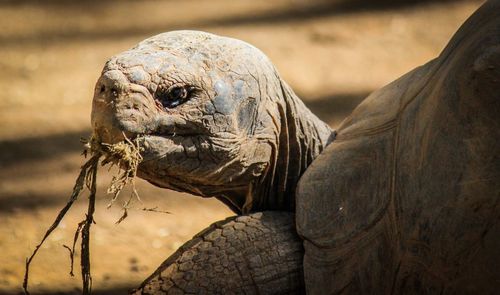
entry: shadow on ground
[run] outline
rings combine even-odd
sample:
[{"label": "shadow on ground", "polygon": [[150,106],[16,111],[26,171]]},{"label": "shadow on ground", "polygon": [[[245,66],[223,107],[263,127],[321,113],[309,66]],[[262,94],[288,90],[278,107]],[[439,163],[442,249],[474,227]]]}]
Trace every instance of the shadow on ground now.
[{"label": "shadow on ground", "polygon": [[39,137],[31,137],[9,140],[0,141],[0,165],[4,170],[14,165],[20,165],[27,162],[38,161],[54,157],[60,157],[68,153],[75,152],[84,150],[80,138],[88,138],[91,132],[89,128],[83,130],[60,134],[56,134]]},{"label": "shadow on ground", "polygon": [[[178,17],[173,23],[170,18],[166,18],[164,23],[149,26],[145,25],[137,26],[133,24],[112,28],[97,25],[92,29],[71,28],[43,31],[33,34],[9,36],[0,36],[0,45],[5,46],[22,44],[27,45],[34,43],[52,44],[73,41],[85,41],[114,40],[132,37],[140,37],[173,30],[186,29],[205,30],[215,27],[229,27],[251,25],[272,25],[289,22],[299,22],[317,18],[356,13],[364,11],[375,11],[394,10],[417,6],[429,2],[456,2],[468,0],[340,0],[320,1],[298,2],[288,5],[282,9],[275,9],[257,14],[253,13],[230,15],[217,18],[190,20],[184,20]],[[8,0],[0,3],[0,7],[10,7],[18,5],[31,6],[56,6],[69,11],[75,10],[81,15],[88,14],[87,18],[95,18],[97,24],[99,20],[98,12],[111,9],[116,2],[123,2],[116,0],[108,0],[102,1],[92,0],[80,1],[58,0],[42,1],[36,0],[14,1]]]}]

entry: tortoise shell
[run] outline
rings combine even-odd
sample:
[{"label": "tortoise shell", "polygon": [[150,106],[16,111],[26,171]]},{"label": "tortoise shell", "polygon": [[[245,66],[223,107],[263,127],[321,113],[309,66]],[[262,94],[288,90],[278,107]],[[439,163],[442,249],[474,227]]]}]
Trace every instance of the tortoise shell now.
[{"label": "tortoise shell", "polygon": [[416,69],[368,96],[339,127],[337,139],[324,150],[303,175],[297,189],[297,230],[305,242],[304,272],[307,291],[316,294],[345,291],[356,293],[418,293],[439,292],[488,294],[500,286],[497,269],[500,255],[499,199],[500,195],[500,1],[489,1],[464,24],[438,58]]}]

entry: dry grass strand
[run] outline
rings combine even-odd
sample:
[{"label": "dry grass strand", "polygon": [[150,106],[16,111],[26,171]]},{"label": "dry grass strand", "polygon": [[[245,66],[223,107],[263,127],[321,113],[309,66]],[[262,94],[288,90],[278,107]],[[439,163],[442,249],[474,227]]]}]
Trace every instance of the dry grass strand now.
[{"label": "dry grass strand", "polygon": [[108,188],[108,192],[114,195],[108,207],[111,206],[125,186],[132,184],[132,193],[130,198],[124,205],[124,213],[117,223],[119,223],[127,217],[127,210],[133,197],[140,199],[135,186],[134,179],[137,173],[138,166],[142,159],[140,153],[143,149],[139,146],[140,139],[137,138],[132,141],[125,136],[125,140],[115,144],[109,144],[101,143],[97,137],[93,136],[88,140],[84,140],[85,148],[83,155],[91,155],[90,159],[85,162],[75,182],[72,193],[67,203],[59,212],[56,218],[52,224],[48,229],[40,242],[35,248],[31,256],[26,259],[25,272],[23,283],[23,287],[25,294],[29,294],[28,288],[29,278],[29,270],[31,263],[42,245],[50,235],[57,227],[78,197],[85,185],[90,192],[86,217],[83,221],[79,223],[74,236],[72,248],[65,245],[63,246],[69,250],[71,263],[70,273],[73,277],[73,271],[75,248],[79,235],[81,234],[81,258],[82,294],[90,294],[92,287],[92,278],[90,270],[90,228],[94,221],[93,215],[95,211],[95,203],[97,187],[97,172],[100,160],[102,157],[101,166],[108,164],[117,165],[119,169],[118,175],[114,176]]}]

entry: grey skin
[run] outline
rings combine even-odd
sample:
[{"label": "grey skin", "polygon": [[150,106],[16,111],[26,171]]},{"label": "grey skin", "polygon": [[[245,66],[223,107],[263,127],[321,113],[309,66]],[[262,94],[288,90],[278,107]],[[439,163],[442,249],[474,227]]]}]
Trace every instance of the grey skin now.
[{"label": "grey skin", "polygon": [[[196,236],[169,259],[136,291],[140,294],[261,294],[300,293],[317,294],[495,294],[500,288],[498,269],[500,262],[500,110],[500,0],[487,2],[465,23],[438,57],[370,95],[354,111],[334,132],[307,109],[281,79],[269,61],[260,51],[243,42],[200,32],[179,31],[158,35],[111,59],[107,64],[97,84],[91,121],[95,132],[103,141],[112,143],[123,139],[122,131],[129,137],[145,135],[145,161],[139,166],[139,175],[158,186],[220,199],[238,213],[272,210],[289,211],[288,215],[274,212],[255,213],[216,224]],[[175,107],[176,101],[162,99],[162,89],[173,89],[174,85],[193,86],[191,98]],[[295,217],[295,229],[288,226]]]},{"label": "grey skin", "polygon": [[[135,47],[112,58],[107,62],[97,83],[93,102],[92,125],[96,135],[104,142],[113,143],[123,139],[122,131],[129,136],[144,135],[144,160],[139,167],[138,175],[155,185],[204,197],[217,197],[237,213],[243,213],[267,210],[293,211],[295,206],[294,193],[298,179],[312,161],[334,137],[334,132],[307,109],[302,102],[281,78],[267,57],[256,48],[241,41],[196,31],[175,31],[158,35],[141,42]],[[161,101],[168,105],[168,92],[175,88],[184,87],[190,96],[174,107],[163,106]]]}]

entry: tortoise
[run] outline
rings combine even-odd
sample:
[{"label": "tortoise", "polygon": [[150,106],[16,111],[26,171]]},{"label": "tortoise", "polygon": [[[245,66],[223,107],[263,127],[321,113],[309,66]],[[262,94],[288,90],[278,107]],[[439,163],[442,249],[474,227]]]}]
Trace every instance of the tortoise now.
[{"label": "tortoise", "polygon": [[137,294],[299,294],[457,293],[494,294],[500,287],[498,268],[500,261],[499,200],[500,188],[500,1],[488,1],[466,21],[439,56],[368,96],[335,131],[309,111],[262,52],[242,41],[197,31],[173,31],[152,37],[108,60],[96,85],[91,119],[94,132],[103,142],[114,143],[129,137],[140,137],[145,148],[137,175],[157,186],[205,197],[216,197],[240,216],[216,223],[193,238],[168,259],[136,290]]}]

